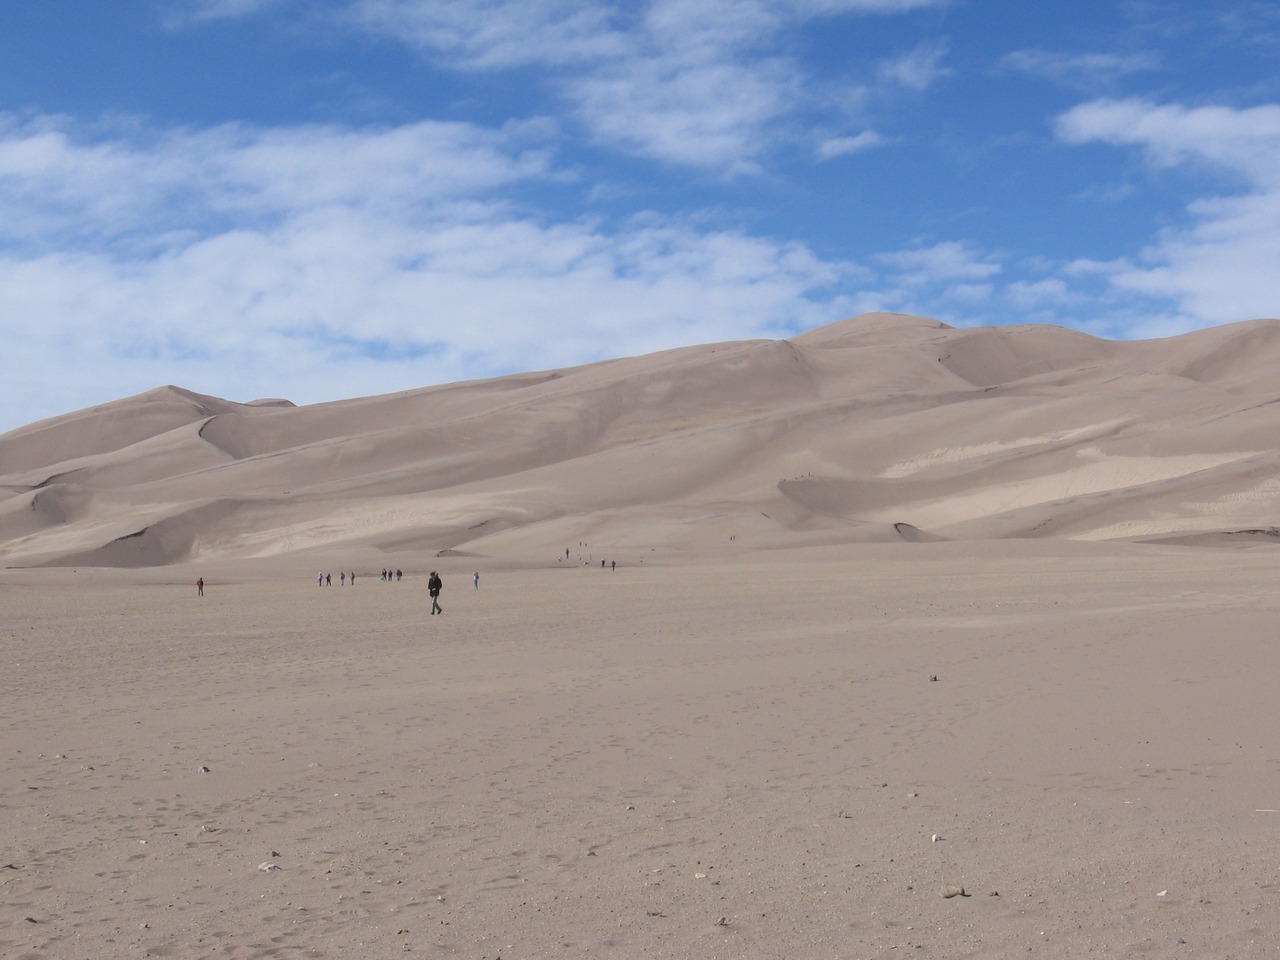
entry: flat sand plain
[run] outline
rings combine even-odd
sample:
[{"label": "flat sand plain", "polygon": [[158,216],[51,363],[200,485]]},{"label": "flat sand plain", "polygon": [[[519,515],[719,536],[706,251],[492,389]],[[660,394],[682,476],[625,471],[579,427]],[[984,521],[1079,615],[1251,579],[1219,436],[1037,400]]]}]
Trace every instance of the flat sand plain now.
[{"label": "flat sand plain", "polygon": [[1009,542],[885,545],[682,563],[485,568],[472,590],[473,560],[443,559],[445,615],[428,617],[425,562],[391,585],[363,569],[354,588],[262,568],[0,571],[0,955],[9,958],[503,957],[847,958],[1084,957],[1265,958],[1280,950],[1280,702],[1279,551]]}]

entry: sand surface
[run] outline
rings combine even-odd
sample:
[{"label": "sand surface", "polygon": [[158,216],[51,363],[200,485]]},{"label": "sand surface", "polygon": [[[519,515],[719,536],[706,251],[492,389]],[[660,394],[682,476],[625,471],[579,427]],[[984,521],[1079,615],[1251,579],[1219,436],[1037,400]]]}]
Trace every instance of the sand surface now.
[{"label": "sand surface", "polygon": [[1275,957],[1280,939],[1280,778],[1276,551],[1043,542],[885,544],[666,563],[658,556],[602,572],[595,561],[507,567],[443,559],[445,615],[429,618],[424,565],[405,561],[406,580],[387,585],[363,568],[354,587],[316,587],[313,574],[245,564],[134,571],[87,570],[0,571],[0,952],[13,960],[60,958],[458,957],[487,958]]}]

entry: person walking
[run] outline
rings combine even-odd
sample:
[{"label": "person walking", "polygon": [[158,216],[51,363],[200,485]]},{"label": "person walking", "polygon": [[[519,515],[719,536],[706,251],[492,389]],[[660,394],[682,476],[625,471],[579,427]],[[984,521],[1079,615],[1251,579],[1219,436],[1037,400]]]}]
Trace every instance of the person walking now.
[{"label": "person walking", "polygon": [[436,571],[432,571],[428,583],[428,587],[429,593],[432,599],[432,605],[431,614],[443,613],[443,609],[438,602],[440,593],[442,589],[442,581],[439,575]]},{"label": "person walking", "polygon": [[196,587],[197,585],[198,596],[202,597],[204,594],[204,582],[202,576],[197,580]]},{"label": "person walking", "polygon": [[478,590],[478,586],[480,578],[478,571],[473,574],[473,590]]}]

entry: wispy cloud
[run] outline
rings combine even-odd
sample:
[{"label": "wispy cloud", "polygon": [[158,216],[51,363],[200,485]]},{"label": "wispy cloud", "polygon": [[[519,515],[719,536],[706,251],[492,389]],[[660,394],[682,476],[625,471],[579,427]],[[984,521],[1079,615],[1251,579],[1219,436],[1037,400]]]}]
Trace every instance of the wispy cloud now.
[{"label": "wispy cloud", "polygon": [[[815,18],[898,13],[944,4],[945,0],[656,0],[642,4],[570,2],[566,0],[356,0],[351,9],[354,20],[366,29],[410,43],[431,59],[460,70],[500,70],[536,66],[550,72],[546,81],[600,145],[663,162],[732,174],[757,169],[775,134],[773,128],[803,105],[808,78],[800,63],[782,51],[780,34]],[[923,47],[882,67],[885,76],[912,89],[925,89],[940,73],[941,48]]]},{"label": "wispy cloud", "polygon": [[1107,90],[1126,78],[1160,69],[1160,58],[1152,52],[1115,53],[1109,52],[1069,53],[1036,49],[1024,49],[1009,53],[1001,59],[1000,64],[1004,68],[1044,78],[1062,86],[1078,90],[1093,92]]},{"label": "wispy cloud", "polygon": [[79,126],[65,118],[39,117],[24,121],[0,116],[0,195],[8,215],[0,221],[0,244],[20,239],[27,243],[84,246],[138,235],[172,242],[173,231],[189,237],[235,225],[256,225],[330,206],[362,208],[406,218],[447,198],[469,197],[517,182],[549,176],[547,151],[529,146],[520,125],[493,132],[468,124],[428,122],[371,131],[321,126],[260,129],[237,124],[194,130],[149,130],[130,123],[106,131]]},{"label": "wispy cloud", "polygon": [[1190,108],[1135,99],[1095,101],[1079,105],[1057,119],[1057,136],[1070,145],[1097,142],[1138,149],[1156,167],[1187,167],[1228,175],[1239,191],[1201,197],[1187,205],[1187,223],[1162,230],[1138,257],[1122,259],[1106,266],[1114,289],[1173,304],[1184,328],[1276,314],[1275,265],[1280,262],[1280,168],[1274,161],[1280,153],[1280,105],[1267,105],[1242,109],[1214,106]]},{"label": "wispy cloud", "polygon": [[1078,106],[1058,117],[1056,128],[1058,136],[1067,143],[1103,142],[1115,145],[1139,147],[1153,164],[1170,167],[1195,163],[1243,175],[1248,182],[1258,185],[1280,185],[1280,165],[1275,162],[1280,142],[1280,105],[1271,104],[1239,109],[1223,106],[1187,107],[1132,98],[1095,100]]},{"label": "wispy cloud", "polygon": [[354,0],[348,10],[353,22],[367,30],[410,45],[454,68],[473,70],[508,69],[531,66],[555,67],[600,60],[629,54],[628,17],[605,5],[561,0]]},{"label": "wispy cloud", "polygon": [[856,268],[817,258],[803,246],[648,213],[611,226],[587,220],[552,220],[524,211],[502,194],[512,184],[541,182],[559,176],[545,152],[530,148],[523,130],[492,131],[459,124],[423,124],[380,132],[328,127],[258,129],[241,126],[198,130],[102,134],[54,117],[7,123],[0,133],[0,205],[13,214],[0,225],[0,327],[14,375],[0,391],[9,414],[30,404],[50,360],[75,343],[77,377],[59,394],[69,408],[93,402],[170,381],[244,398],[284,394],[301,401],[366,394],[482,375],[561,365],[743,335],[783,336],[829,319],[829,303]]},{"label": "wispy cloud", "polygon": [[906,283],[931,283],[939,281],[974,280],[987,279],[1000,272],[1001,266],[989,257],[974,250],[970,244],[956,241],[948,241],[929,246],[881,254],[876,257],[876,261],[899,272]]},{"label": "wispy cloud", "polygon": [[925,91],[939,79],[949,74],[949,70],[941,65],[947,53],[947,45],[938,41],[917,46],[914,50],[880,64],[877,72],[879,79],[916,92]]},{"label": "wispy cloud", "polygon": [[881,146],[886,142],[884,137],[872,130],[867,130],[852,136],[836,137],[825,140],[818,145],[817,152],[818,157],[823,160],[829,160],[834,158],[863,152]]},{"label": "wispy cloud", "polygon": [[173,29],[196,23],[226,19],[233,19],[253,15],[289,2],[291,0],[170,0],[163,6],[165,22]]}]

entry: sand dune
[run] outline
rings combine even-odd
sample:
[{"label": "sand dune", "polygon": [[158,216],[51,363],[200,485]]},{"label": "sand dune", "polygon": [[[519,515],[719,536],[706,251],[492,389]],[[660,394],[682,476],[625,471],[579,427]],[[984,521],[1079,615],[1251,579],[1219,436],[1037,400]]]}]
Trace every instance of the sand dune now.
[{"label": "sand dune", "polygon": [[[1280,498],[1274,483],[1280,410],[1274,373],[1280,366],[1280,321],[1260,320],[1159,341],[1114,343],[1064,329],[1033,326],[956,330],[923,318],[872,313],[784,340],[713,344],[565,369],[304,407],[274,401],[240,404],[169,387],[19,429],[0,438],[0,562],[9,565],[162,565],[179,561],[396,550],[463,550],[479,555],[549,551],[567,537],[702,552],[811,542],[861,542],[910,528],[929,538],[1197,539],[1276,525]],[[541,548],[532,530],[554,528]]]}]

